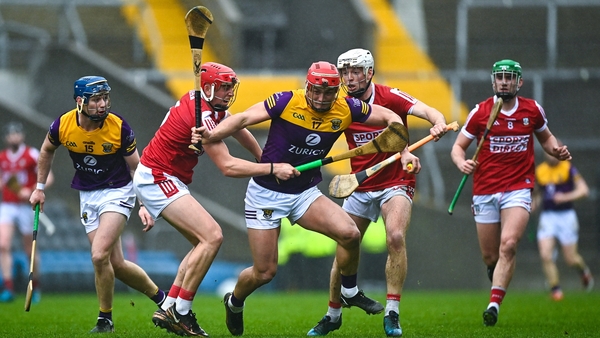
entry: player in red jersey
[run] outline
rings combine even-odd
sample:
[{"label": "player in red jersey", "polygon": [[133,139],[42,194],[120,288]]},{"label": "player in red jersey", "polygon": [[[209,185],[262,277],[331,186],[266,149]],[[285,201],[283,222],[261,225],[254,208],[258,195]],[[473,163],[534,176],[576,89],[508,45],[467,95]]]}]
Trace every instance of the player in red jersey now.
[{"label": "player in red jersey", "polygon": [[[24,251],[31,261],[31,250],[33,238],[33,214],[28,200],[36,184],[37,172],[37,161],[39,154],[39,150],[25,144],[25,135],[22,124],[18,122],[8,122],[3,129],[7,148],[0,152],[0,189],[2,193],[2,200],[0,206],[0,265],[2,269],[2,277],[4,281],[4,289],[0,295],[0,302],[10,302],[14,300],[13,259],[11,247],[15,226],[21,234]],[[35,269],[33,278],[34,292],[32,298],[32,302],[36,303],[40,301],[39,276],[39,269]],[[35,265],[39,267],[39,253],[35,258]],[[54,176],[49,176],[48,185],[52,183]]]},{"label": "player in red jersey", "polygon": [[[199,326],[192,310],[192,302],[197,290],[220,248],[223,238],[220,226],[198,201],[189,193],[188,184],[192,183],[193,170],[198,162],[198,158],[206,152],[224,175],[231,177],[270,176],[284,181],[298,173],[291,165],[284,163],[255,163],[230,156],[226,143],[220,142],[203,145],[200,151],[190,149],[192,129],[195,125],[195,100],[201,100],[202,125],[211,130],[231,116],[227,109],[234,103],[239,83],[237,76],[231,68],[217,63],[209,62],[201,66],[201,98],[197,98],[193,90],[185,94],[181,98],[168,112],[157,132],[143,152],[139,165],[134,177],[134,189],[151,216],[143,221],[149,231],[157,218],[161,217],[179,231],[193,246],[180,264],[177,275],[162,307],[153,314],[152,320],[156,325],[181,335],[207,336],[206,332]],[[247,129],[242,129],[231,135],[260,162],[262,151],[257,141]]]},{"label": "player in red jersey", "polygon": [[[497,322],[499,309],[513,275],[515,267],[517,246],[526,228],[529,219],[535,178],[534,147],[533,135],[535,135],[545,152],[561,161],[571,159],[570,153],[565,145],[559,145],[556,138],[549,130],[544,110],[535,100],[517,96],[518,92],[523,84],[521,65],[517,62],[505,59],[494,63],[491,74],[492,87],[495,95],[478,104],[470,113],[452,148],[451,158],[461,172],[468,175],[474,172],[472,210],[476,224],[479,242],[483,260],[488,269],[488,275],[492,283],[489,305],[483,314],[484,325],[493,326]],[[476,162],[465,158],[467,149],[473,140],[482,138],[492,107],[498,96],[504,100],[502,110],[491,128]]]},{"label": "player in red jersey", "polygon": [[[384,317],[384,330],[388,336],[402,336],[402,331],[399,321],[399,303],[407,271],[407,262],[405,236],[409,226],[416,175],[404,171],[401,162],[394,162],[388,168],[369,178],[357,188],[355,192],[344,201],[343,208],[357,225],[362,235],[366,232],[371,222],[376,222],[381,214],[385,223],[388,252],[386,267],[387,298]],[[349,96],[359,99],[367,103],[381,105],[391,110],[398,115],[407,127],[407,116],[412,115],[430,122],[433,126],[430,130],[436,141],[444,134],[446,125],[444,116],[437,110],[397,89],[371,82],[375,73],[373,56],[369,50],[358,48],[343,53],[338,57],[337,66],[344,86]],[[324,335],[328,333],[332,323],[337,322],[341,316],[341,305],[348,306],[345,299],[340,292],[341,282],[337,263],[335,259],[331,271],[329,307],[325,318],[329,317],[329,321],[317,324],[308,335]],[[344,132],[349,148],[352,149],[367,143],[383,131],[382,127],[371,126],[360,123],[353,123]],[[372,155],[358,156],[351,159],[352,173],[360,172],[394,155],[389,153],[378,153]],[[383,311],[383,307],[379,305],[379,312]]]}]

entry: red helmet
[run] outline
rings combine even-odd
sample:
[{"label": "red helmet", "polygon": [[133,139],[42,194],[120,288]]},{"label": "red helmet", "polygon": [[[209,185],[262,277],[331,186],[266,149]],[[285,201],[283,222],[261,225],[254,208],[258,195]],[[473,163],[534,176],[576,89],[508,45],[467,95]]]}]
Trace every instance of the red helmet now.
[{"label": "red helmet", "polygon": [[222,85],[230,85],[233,89],[233,96],[228,100],[225,98],[218,98],[222,100],[225,100],[226,104],[216,104],[212,107],[216,110],[226,110],[232,105],[235,100],[237,93],[237,89],[240,83],[235,72],[231,68],[221,64],[213,62],[206,62],[201,67],[201,79],[202,87],[207,84],[211,84],[211,92],[210,97],[206,97],[203,90],[201,91],[203,98],[212,106],[211,102],[215,98],[215,93],[219,90]]},{"label": "red helmet", "polygon": [[[336,99],[339,92],[340,82],[339,72],[335,65],[325,61],[320,61],[312,64],[308,70],[305,87],[307,100],[313,109],[318,112],[325,112],[331,109]],[[322,99],[319,102],[315,97],[315,90],[317,86],[320,91],[324,91],[327,98],[332,100],[330,101],[326,101]]]}]

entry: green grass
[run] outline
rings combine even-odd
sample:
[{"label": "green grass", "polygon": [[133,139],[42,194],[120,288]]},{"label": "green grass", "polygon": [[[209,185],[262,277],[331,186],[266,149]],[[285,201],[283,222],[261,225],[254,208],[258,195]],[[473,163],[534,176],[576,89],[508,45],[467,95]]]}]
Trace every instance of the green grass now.
[{"label": "green grass", "polygon": [[[509,292],[501,309],[498,325],[494,327],[483,327],[481,316],[489,298],[488,291],[404,292],[401,306],[401,322],[405,337],[600,337],[600,292],[587,293],[567,290],[563,302],[552,302],[546,292]],[[0,304],[0,337],[89,337],[88,331],[95,325],[98,307],[95,294],[44,294],[40,304],[33,304],[29,313],[23,310],[24,295],[20,295],[12,304]],[[309,329],[326,313],[328,295],[323,292],[303,292],[269,293],[258,291],[246,301],[244,337],[304,337]],[[116,332],[112,337],[177,337],[153,326],[150,319],[155,307],[151,301],[137,293],[118,293],[115,298],[113,318],[115,322]],[[369,316],[357,308],[344,309],[343,325],[341,329],[330,333],[328,337],[385,337],[382,327],[383,315]],[[231,337],[225,326],[222,298],[217,296],[198,294],[194,302],[194,310],[201,326],[213,337]],[[384,302],[385,294],[371,294],[379,300]]]}]

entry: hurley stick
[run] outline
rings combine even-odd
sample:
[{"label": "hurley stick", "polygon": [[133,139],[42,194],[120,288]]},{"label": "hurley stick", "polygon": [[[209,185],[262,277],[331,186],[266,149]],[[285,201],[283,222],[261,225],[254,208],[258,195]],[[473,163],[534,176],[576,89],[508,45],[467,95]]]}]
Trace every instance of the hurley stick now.
[{"label": "hurley stick", "polygon": [[[329,195],[336,198],[345,198],[349,196],[369,177],[374,175],[390,164],[393,163],[401,158],[401,153],[399,152],[394,155],[376,164],[369,168],[354,174],[336,175],[329,184]],[[415,143],[410,145],[407,149],[411,152],[434,139],[430,134]],[[446,131],[454,130],[453,131],[458,131],[459,126],[456,121],[447,125]]]},{"label": "hurley stick", "polygon": [[406,128],[402,123],[395,122],[390,125],[380,134],[376,138],[361,146],[337,155],[313,161],[296,167],[296,169],[300,172],[315,168],[338,161],[362,155],[384,152],[397,152],[403,150],[408,142],[408,132]]},{"label": "hurley stick", "polygon": [[[498,115],[501,110],[503,103],[502,98],[498,98],[493,106],[483,135],[479,142],[475,152],[472,158],[473,161],[476,161],[480,151],[481,151],[483,144],[493,125]],[[448,209],[448,213],[452,216],[455,205],[462,190],[466,182],[469,175],[465,173],[454,196]]]},{"label": "hurley stick", "polygon": [[33,291],[33,277],[35,257],[36,246],[39,218],[40,210],[40,206],[38,203],[35,207],[34,221],[33,228],[33,239],[31,252],[30,265],[29,280],[26,293],[26,297],[24,307],[24,308],[27,313],[30,309],[32,299]]},{"label": "hurley stick", "polygon": [[[194,81],[195,99],[195,124],[197,128],[202,126],[201,107],[201,76],[202,54],[203,45],[206,34],[209,27],[213,21],[212,13],[205,7],[201,6],[197,6],[188,11],[185,17],[185,21],[187,28],[193,60]],[[201,141],[197,144],[188,147],[200,152],[201,146]]]}]

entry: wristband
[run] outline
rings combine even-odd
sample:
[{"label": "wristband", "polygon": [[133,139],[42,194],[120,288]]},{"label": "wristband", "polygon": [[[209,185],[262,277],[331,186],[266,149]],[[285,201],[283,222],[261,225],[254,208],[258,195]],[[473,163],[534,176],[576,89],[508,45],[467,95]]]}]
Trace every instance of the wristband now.
[{"label": "wristband", "polygon": [[270,173],[269,175],[273,175],[274,169],[274,165],[271,161],[270,166],[271,164]]},{"label": "wristband", "polygon": [[39,183],[39,181],[36,185],[36,190],[41,190],[43,191],[45,187],[45,184],[43,183]]}]

